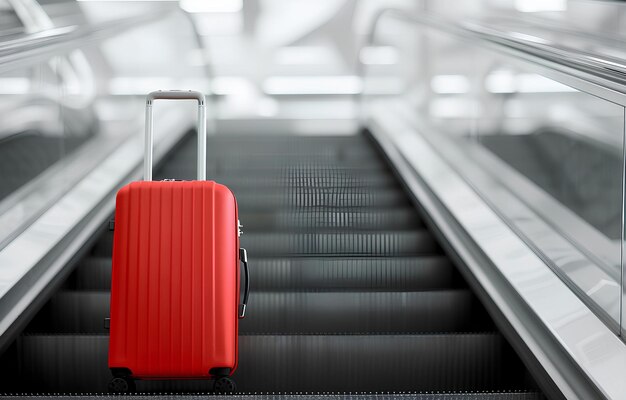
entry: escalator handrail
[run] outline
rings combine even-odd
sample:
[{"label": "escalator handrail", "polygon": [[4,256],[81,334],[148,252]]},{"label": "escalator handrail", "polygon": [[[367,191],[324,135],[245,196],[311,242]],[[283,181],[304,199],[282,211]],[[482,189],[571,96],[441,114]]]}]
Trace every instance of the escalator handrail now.
[{"label": "escalator handrail", "polygon": [[169,14],[171,10],[160,10],[143,14],[138,16],[127,17],[101,23],[82,25],[74,25],[49,29],[43,31],[21,35],[17,38],[13,37],[8,40],[0,42],[0,68],[11,66],[16,62],[27,63],[35,63],[43,58],[47,59],[57,55],[63,54],[81,47],[90,42],[104,39],[116,36],[125,31],[157,20]]},{"label": "escalator handrail", "polygon": [[[476,22],[457,23],[453,21],[439,17],[427,12],[417,14],[396,8],[385,8],[378,12],[374,17],[369,27],[363,47],[372,46],[375,40],[381,20],[388,16],[449,33],[481,45],[489,44],[492,48],[506,52],[514,51],[529,61],[534,61],[557,70],[584,81],[594,83],[626,96],[626,60],[616,58],[601,54],[594,54],[555,43],[545,39],[519,33],[494,29]],[[364,78],[365,69],[363,63],[357,62],[359,77]]]}]

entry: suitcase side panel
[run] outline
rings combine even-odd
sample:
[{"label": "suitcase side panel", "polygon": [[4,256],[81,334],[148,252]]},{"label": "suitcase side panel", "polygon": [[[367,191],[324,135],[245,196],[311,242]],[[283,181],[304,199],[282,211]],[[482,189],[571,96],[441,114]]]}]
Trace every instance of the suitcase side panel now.
[{"label": "suitcase side panel", "polygon": [[113,263],[109,365],[112,368],[129,368],[136,377],[157,378],[207,377],[210,369],[217,367],[235,368],[237,360],[238,257],[237,248],[236,205],[233,195],[226,188],[213,182],[193,181],[189,182],[135,182],[120,190],[117,200]]}]

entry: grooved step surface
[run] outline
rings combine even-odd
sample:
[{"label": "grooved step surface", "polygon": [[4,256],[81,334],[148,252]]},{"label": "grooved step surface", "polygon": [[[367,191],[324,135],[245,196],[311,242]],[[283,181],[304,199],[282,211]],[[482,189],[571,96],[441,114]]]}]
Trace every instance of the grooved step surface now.
[{"label": "grooved step surface", "polygon": [[296,255],[302,254],[313,255],[355,255],[392,256],[440,253],[440,249],[432,235],[426,229],[416,231],[394,232],[379,231],[375,232],[343,233],[312,233],[308,234],[256,233],[244,234],[241,239],[242,246],[248,249],[249,253],[258,256],[287,255],[291,254]]},{"label": "grooved step surface", "polygon": [[259,292],[250,294],[250,318],[242,320],[240,325],[242,332],[287,333],[326,333],[437,332],[471,331],[476,329],[471,318],[472,312],[475,306],[473,297],[468,290],[452,290],[448,291],[402,292],[329,292],[303,293]]},{"label": "grooved step surface", "polygon": [[[251,292],[248,317],[240,322],[240,333],[322,333],[439,332],[472,331],[485,328],[485,317],[468,290],[442,290],[438,291],[408,292]],[[109,333],[104,328],[104,319],[109,316],[109,292],[63,291],[54,296],[42,314],[30,326],[29,332],[90,333]]]},{"label": "grooved step surface", "polygon": [[[485,333],[481,334],[388,335],[245,335],[240,337],[240,353],[239,368],[233,377],[242,391],[316,391],[321,387],[328,391],[406,391],[447,390],[451,391],[520,389],[524,386],[520,378],[504,379],[508,371],[517,370],[519,365],[506,360],[506,346],[498,334]],[[59,387],[75,392],[105,391],[111,375],[106,367],[108,337],[95,335],[27,335],[20,338],[21,375],[28,380],[30,391],[53,391]],[[138,384],[138,391],[163,390],[169,391],[186,390],[207,390],[207,382],[198,381],[143,381]]]},{"label": "grooved step surface", "polygon": [[355,208],[372,207],[387,207],[408,206],[408,199],[404,193],[397,189],[363,190],[358,191],[337,189],[332,191],[313,191],[301,193],[297,192],[288,192],[282,193],[269,189],[249,189],[234,192],[240,208],[248,210],[269,209],[279,209],[299,207],[303,208],[312,207],[351,207]]},{"label": "grooved step surface", "polygon": [[[236,158],[221,156],[214,157],[207,160],[207,170],[247,171],[251,169],[269,170],[276,169],[285,169],[286,164],[292,167],[309,168],[313,166],[322,167],[330,165],[338,165],[342,167],[361,170],[377,170],[386,168],[384,161],[372,157],[371,153],[353,153],[331,154],[333,153],[312,155],[306,154],[274,154],[273,156],[263,155],[250,155],[244,158]],[[173,161],[185,161],[192,159],[196,156],[195,150],[176,157]]]},{"label": "grooved step surface", "polygon": [[[382,231],[347,233],[280,233],[274,232],[262,233],[252,232],[244,233],[241,238],[241,245],[248,250],[248,255],[252,258],[282,255],[340,255],[403,256],[426,254],[436,254],[441,251],[432,234],[426,230],[417,230],[415,231]],[[94,249],[93,254],[100,256],[111,256],[113,234],[107,233]]]},{"label": "grooved step surface", "polygon": [[66,288],[78,290],[91,291],[109,291],[111,286],[111,276],[112,262],[110,257],[84,257],[79,263],[74,273],[69,278],[65,285]]},{"label": "grooved step surface", "polygon": [[[298,189],[304,189],[312,187],[337,188],[341,189],[352,188],[369,188],[373,189],[384,188],[395,188],[399,186],[390,174],[369,174],[357,177],[346,175],[333,175],[298,177],[291,177],[276,175],[247,174],[232,175],[215,177],[210,174],[206,176],[210,179],[213,179],[222,184],[226,185],[234,191],[255,188],[262,189],[271,188],[282,191]],[[177,175],[175,170],[168,174],[165,170],[163,172],[155,175],[155,179],[175,178],[178,179],[195,179],[195,171],[189,171],[185,173],[188,175]]]},{"label": "grooved step surface", "polygon": [[305,290],[338,291],[351,290],[390,291],[429,290],[456,287],[460,285],[460,279],[454,267],[445,256],[432,256],[431,257],[391,258],[363,257],[338,258],[324,257],[273,258],[256,260],[253,275],[255,290],[289,290],[298,291]]},{"label": "grooved step surface", "polygon": [[358,230],[372,230],[376,229],[395,230],[423,228],[423,221],[412,208],[401,206],[387,209],[374,209],[336,208],[332,210],[319,211],[314,209],[306,210],[285,210],[281,208],[273,210],[257,211],[240,210],[240,219],[244,225],[244,232],[266,231],[305,230],[309,232],[316,229],[348,232]]},{"label": "grooved step surface", "polygon": [[[430,290],[456,287],[461,285],[460,277],[448,259],[443,256],[404,258],[400,257],[388,258],[364,257],[336,258],[324,257],[316,258],[310,257],[257,259],[254,263],[254,268],[250,270],[254,291],[271,290],[312,291],[339,291],[354,290],[391,291]],[[69,289],[80,290],[109,290],[111,279],[111,259],[104,257],[89,257],[81,261],[76,271],[66,285]]]},{"label": "grooved step surface", "polygon": [[[236,178],[244,174],[251,178],[278,179],[286,184],[296,183],[312,185],[323,185],[326,183],[331,183],[341,184],[353,182],[365,185],[372,181],[393,178],[393,174],[389,171],[381,170],[372,170],[372,171],[340,167],[322,167],[313,169],[282,169],[260,170],[252,169],[245,172],[225,170],[211,171],[207,171],[207,179],[211,180],[215,180],[221,183],[227,179]],[[188,165],[181,165],[165,166],[159,173],[155,175],[159,179],[171,178],[182,179],[194,179],[196,175],[195,163]]]},{"label": "grooved step surface", "polygon": [[[386,169],[385,162],[370,150],[345,151],[341,150],[330,151],[314,154],[307,153],[300,151],[300,154],[286,152],[279,154],[251,154],[251,148],[246,156],[233,157],[213,152],[213,157],[207,158],[207,167],[212,168],[230,170],[269,169],[285,169],[286,166],[292,167],[304,167],[337,165],[350,168],[366,170]],[[183,161],[195,158],[195,148],[188,151],[178,153],[169,161]]]}]

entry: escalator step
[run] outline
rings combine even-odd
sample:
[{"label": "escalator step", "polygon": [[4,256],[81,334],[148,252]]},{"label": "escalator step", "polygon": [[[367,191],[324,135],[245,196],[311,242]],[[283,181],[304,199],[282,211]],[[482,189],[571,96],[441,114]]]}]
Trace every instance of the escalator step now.
[{"label": "escalator step", "polygon": [[[284,169],[286,165],[296,168],[310,166],[323,166],[334,165],[345,168],[364,170],[378,170],[387,168],[384,162],[381,158],[369,154],[365,155],[357,154],[343,154],[337,153],[321,154],[317,155],[299,154],[295,155],[287,154],[276,155],[275,157],[264,155],[248,155],[236,158],[232,156],[216,155],[207,159],[207,169],[212,170],[247,171],[253,169]],[[195,148],[184,154],[177,155],[171,159],[183,162],[195,157]]]},{"label": "escalator step", "polygon": [[75,270],[70,276],[64,287],[71,290],[100,291],[109,291],[111,286],[111,258],[107,257],[86,257],[79,262]]},{"label": "escalator step", "polygon": [[250,257],[274,256],[279,255],[323,255],[327,256],[338,255],[400,256],[405,255],[435,254],[441,252],[432,234],[424,229],[414,231],[387,231],[344,233],[297,233],[293,234],[281,233],[245,233],[241,239],[242,246],[246,248]]},{"label": "escalator step", "polygon": [[[246,248],[251,258],[267,256],[272,257],[286,255],[324,255],[328,256],[339,255],[401,256],[436,254],[440,252],[438,245],[431,233],[426,230],[416,230],[414,231],[385,231],[346,233],[284,233],[280,232],[264,233],[245,233],[241,238],[242,247]],[[107,232],[96,244],[93,250],[93,256],[111,256],[113,235]]]},{"label": "escalator step", "polygon": [[[519,361],[510,356],[510,350],[500,335],[489,333],[472,334],[380,335],[242,335],[239,340],[240,346],[239,367],[234,376],[240,391],[287,392],[315,392],[322,388],[326,391],[354,392],[417,391],[465,391],[526,389],[521,376]],[[107,364],[108,337],[96,335],[25,335],[19,338],[20,376],[29,391],[104,392],[110,377]],[[180,390],[206,390],[206,383],[175,381],[171,382],[139,381],[137,391],[164,390],[169,392]]]},{"label": "escalator step", "polygon": [[[378,166],[365,163],[357,164],[332,164],[332,167],[321,164],[292,164],[288,166],[282,163],[274,167],[261,164],[257,166],[240,167],[234,166],[229,167],[218,165],[209,162],[207,166],[207,175],[209,178],[214,177],[226,177],[236,175],[251,174],[254,176],[278,176],[282,177],[299,176],[305,175],[309,177],[322,175],[327,175],[331,172],[334,171],[343,176],[348,176],[359,177],[365,175],[372,174],[376,176],[385,175],[389,176],[388,172]],[[174,174],[182,176],[194,175],[196,171],[192,162],[188,159],[183,159],[175,163],[166,165],[159,169],[156,176]]]},{"label": "escalator step", "polygon": [[[207,141],[207,150],[208,156],[220,154],[226,154],[236,157],[240,155],[251,156],[281,157],[285,155],[337,155],[343,158],[351,155],[365,157],[377,154],[367,138],[361,136],[341,137],[320,136],[316,137],[281,136],[257,138],[253,140],[249,137],[224,137],[209,137]],[[177,152],[192,151],[195,147],[195,140],[191,134],[179,147]]]},{"label": "escalator step", "polygon": [[[352,188],[366,188],[374,190],[388,188],[397,188],[399,183],[386,174],[379,174],[367,176],[361,176],[357,178],[343,175],[339,176],[295,177],[277,176],[251,176],[246,173],[245,175],[213,176],[209,174],[207,179],[212,179],[231,188],[234,191],[258,188],[260,189],[271,188],[282,191],[295,190],[314,187],[347,189]],[[176,171],[154,174],[160,179],[176,177],[178,179],[195,179],[195,172],[187,171],[185,176],[180,175],[176,175]]]},{"label": "escalator step", "polygon": [[347,333],[428,332],[485,331],[485,326],[475,326],[473,316],[477,314],[479,308],[469,290],[450,290],[444,291],[409,292],[325,292],[305,293],[283,292],[251,292],[247,317],[240,322],[241,332],[264,333]]},{"label": "escalator step", "polygon": [[[287,150],[282,152],[278,150],[257,152],[233,153],[217,147],[207,150],[207,169],[212,170],[239,170],[262,169],[275,169],[285,168],[285,166],[296,167],[313,166],[317,165],[322,166],[334,165],[342,167],[369,170],[387,168],[384,160],[373,151],[360,149],[352,150],[348,149],[344,150],[339,148],[303,151],[300,149],[291,151]],[[167,164],[185,164],[196,158],[196,144],[194,139],[190,145],[187,144],[168,158]]]},{"label": "escalator step", "polygon": [[[362,184],[379,181],[383,179],[392,179],[393,175],[390,171],[378,170],[367,171],[356,169],[336,167],[304,168],[299,168],[293,167],[280,169],[262,170],[231,171],[227,170],[207,170],[207,179],[221,182],[244,175],[249,178],[254,179],[279,179],[286,183],[299,182],[305,183],[312,186],[319,185],[326,183],[342,183],[357,182]],[[193,164],[188,162],[166,165],[159,169],[155,176],[161,178],[193,179],[196,175],[196,170]]]},{"label": "escalator step", "polygon": [[110,292],[102,291],[61,291],[52,297],[37,316],[33,319],[27,328],[25,332],[70,333],[98,333],[105,334],[109,332],[105,329],[104,320],[109,317]]},{"label": "escalator step", "polygon": [[[250,271],[255,291],[274,290],[310,291],[314,290],[325,291],[367,290],[378,291],[427,290],[459,287],[461,280],[451,262],[444,256],[432,256],[430,257],[399,258],[342,258],[336,259],[324,257],[320,258],[300,258],[262,259],[255,260]],[[90,257],[82,260],[66,285],[67,289],[98,291],[110,290],[111,280],[111,259],[103,257]]]},{"label": "escalator step", "polygon": [[[247,316],[240,324],[240,333],[338,333],[427,332],[483,331],[494,327],[478,324],[488,319],[479,316],[482,310],[469,290],[444,290],[419,292],[251,292]],[[109,316],[110,292],[64,291],[55,295],[44,307],[44,312],[34,319],[28,328],[27,332],[84,333],[108,333],[104,328],[104,319]]]},{"label": "escalator step", "polygon": [[333,192],[327,192],[312,190],[308,193],[296,192],[280,192],[270,189],[261,190],[255,189],[241,190],[234,192],[239,208],[251,211],[262,209],[283,209],[291,207],[305,208],[310,207],[392,207],[405,206],[409,205],[407,196],[399,189],[385,190],[362,190],[358,192],[349,192],[338,189]]},{"label": "escalator step", "polygon": [[446,256],[431,256],[429,257],[395,258],[377,258],[373,257],[357,258],[304,257],[275,259],[271,258],[254,260],[254,265],[250,264],[254,290],[313,290],[326,291],[359,290],[382,291],[427,290],[458,287],[460,283],[459,274]]},{"label": "escalator step", "polygon": [[[237,149],[241,149],[244,154],[255,151],[272,153],[276,151],[300,150],[309,153],[325,149],[326,151],[349,150],[372,151],[372,147],[368,139],[362,135],[347,135],[343,136],[337,135],[285,135],[279,134],[273,135],[269,134],[257,135],[253,138],[248,135],[230,135],[225,135],[209,136],[208,139],[209,149],[216,149],[231,146],[234,151],[232,153],[237,155]],[[194,143],[193,135],[188,135],[189,142]]]},{"label": "escalator step", "polygon": [[358,209],[350,208],[320,211],[315,209],[303,210],[286,210],[282,209],[252,212],[242,208],[240,209],[239,216],[246,232],[256,231],[289,230],[305,229],[309,232],[316,229],[323,229],[337,231],[346,231],[384,229],[412,229],[423,227],[423,222],[414,209],[407,207],[395,207],[388,209]]}]

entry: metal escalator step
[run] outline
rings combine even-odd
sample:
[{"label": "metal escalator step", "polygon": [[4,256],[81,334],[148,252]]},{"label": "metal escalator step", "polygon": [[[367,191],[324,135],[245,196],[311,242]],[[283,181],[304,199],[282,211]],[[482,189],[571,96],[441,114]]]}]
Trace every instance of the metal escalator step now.
[{"label": "metal escalator step", "polygon": [[[326,257],[318,258],[307,257],[270,259],[256,259],[250,270],[255,291],[275,291],[279,290],[306,291],[345,291],[370,290],[375,291],[430,290],[459,287],[461,280],[448,258],[443,256],[429,256],[431,257],[395,258],[330,258]],[[90,257],[82,260],[68,281],[66,287],[74,290],[105,291],[110,289],[111,279],[111,259],[104,257]]]},{"label": "metal escalator step", "polygon": [[240,209],[239,218],[243,225],[245,232],[277,230],[281,231],[304,230],[309,232],[320,229],[339,231],[354,231],[358,230],[391,229],[397,230],[412,229],[423,227],[423,222],[415,210],[409,207],[393,207],[395,208],[367,209],[341,208],[321,211],[316,209],[302,210],[287,210],[283,209],[262,211],[250,211],[246,209]]},{"label": "metal escalator step", "polygon": [[[435,239],[428,230],[415,230],[413,231],[383,231],[344,233],[329,232],[307,233],[284,233],[280,232],[260,233],[253,232],[245,233],[241,238],[241,243],[248,251],[249,256],[253,259],[259,257],[272,257],[288,255],[321,255],[332,256],[336,255],[405,256],[433,254],[440,253],[440,249]],[[112,248],[113,234],[108,232],[101,237],[92,250],[93,256],[111,256]]]},{"label": "metal escalator step", "polygon": [[[253,153],[296,152],[301,151],[305,152],[320,151],[336,151],[340,150],[345,151],[349,150],[370,152],[374,150],[368,138],[362,135],[350,135],[342,136],[320,135],[301,136],[289,135],[265,135],[252,137],[248,135],[220,135],[208,138],[208,147],[209,151],[224,148],[230,148],[234,150],[233,153],[237,154],[237,148],[244,154]],[[195,143],[193,133],[186,138],[191,143]]]},{"label": "metal escalator step", "polygon": [[[318,392],[322,387],[324,391],[352,392],[441,391],[522,390],[526,388],[520,373],[520,362],[511,356],[510,350],[500,335],[491,333],[470,334],[342,335],[242,335],[239,339],[240,348],[238,369],[234,377],[241,392]],[[104,392],[111,375],[107,368],[108,337],[97,335],[25,335],[19,338],[18,348],[21,361],[19,375],[29,391],[76,392]],[[204,382],[158,381],[139,381],[138,391],[164,390],[169,392],[181,390],[206,390],[209,386]]]},{"label": "metal escalator step", "polygon": [[431,233],[425,230],[417,230],[413,231],[384,231],[345,233],[245,233],[241,239],[242,246],[246,248],[250,257],[286,255],[323,255],[327,256],[340,255],[400,256],[439,253],[440,249]]},{"label": "metal escalator step", "polygon": [[110,290],[111,284],[111,257],[84,257],[78,264],[74,272],[71,274],[66,283],[66,287],[74,290],[97,291],[106,291]]},{"label": "metal escalator step", "polygon": [[[339,164],[333,163],[331,167],[323,164],[285,163],[281,161],[280,163],[262,163],[243,165],[222,165],[209,162],[207,166],[207,176],[222,176],[248,174],[252,173],[254,175],[282,176],[287,175],[292,171],[308,171],[310,175],[331,170],[337,170],[344,174],[350,174],[354,176],[369,174],[382,174],[386,173],[386,169],[379,165],[364,162],[349,164]],[[189,159],[180,159],[164,165],[155,175],[159,176],[166,173],[169,174],[174,173],[176,174],[187,175],[195,173],[196,169]]]},{"label": "metal escalator step", "polygon": [[[416,292],[251,292],[247,316],[240,324],[240,333],[295,333],[310,334],[320,332],[331,333],[432,332],[480,331],[494,328],[490,325],[482,326],[477,323],[486,319],[478,314],[484,312],[468,289]],[[27,332],[84,333],[107,333],[104,327],[104,319],[109,316],[110,296],[108,292],[62,291],[54,296],[44,307],[44,311],[31,322]]]},{"label": "metal escalator step", "polygon": [[368,190],[354,191],[350,192],[338,189],[333,192],[311,190],[307,192],[280,192],[270,189],[251,189],[234,192],[239,208],[248,210],[271,209],[283,209],[289,207],[296,207],[300,208],[311,207],[388,207],[408,206],[409,202],[405,194],[398,189]]},{"label": "metal escalator step", "polygon": [[[281,152],[277,151],[252,154],[233,153],[225,149],[216,148],[207,152],[207,169],[212,170],[236,170],[259,169],[281,169],[287,166],[303,167],[310,166],[327,166],[332,165],[364,170],[385,169],[386,165],[383,159],[372,151],[345,151],[341,149],[333,149],[321,151],[309,150],[305,152],[301,151],[291,152]],[[186,146],[173,154],[168,158],[167,162],[172,164],[177,163],[186,164],[196,158],[196,144],[194,139],[192,146]]]},{"label": "metal escalator step", "polygon": [[[323,186],[289,187],[283,187],[278,192],[282,194],[293,196],[326,195],[375,195],[379,193],[382,193],[387,195],[391,193],[396,194],[402,194],[405,198],[406,195],[400,186],[394,187],[336,187],[328,187],[321,185]],[[275,193],[277,188],[271,187],[266,189],[260,188],[240,187],[232,190],[235,194],[244,195],[249,195],[254,194],[260,191],[261,194]]]},{"label": "metal escalator step", "polygon": [[255,290],[290,290],[297,291],[308,290],[331,291],[367,290],[374,291],[431,290],[457,287],[461,281],[456,270],[447,257],[440,256],[403,258],[399,257],[387,258],[366,257],[362,258],[350,257],[352,258],[309,257],[256,259],[251,266],[251,274]]},{"label": "metal escalator step", "polygon": [[366,333],[370,334],[389,332],[407,333],[414,332],[448,332],[485,330],[486,327],[474,326],[472,316],[481,311],[469,290],[444,290],[440,291],[408,292],[251,292],[247,316],[240,323],[241,333],[266,333],[311,334],[320,332],[327,333]]},{"label": "metal escalator step", "polygon": [[[289,154],[271,155],[247,155],[236,157],[232,155],[217,155],[207,159],[207,168],[214,170],[238,170],[261,169],[283,169],[286,165],[300,167],[320,165],[321,166],[335,165],[340,167],[366,170],[385,169],[387,164],[379,157],[373,156],[369,154],[342,154],[339,152],[324,154],[301,154],[293,155]],[[189,159],[190,153],[195,152],[195,147],[192,151],[186,154],[177,155],[172,159],[185,160]]]},{"label": "metal escalator step", "polygon": [[[272,188],[280,191],[295,190],[314,187],[325,188],[334,188],[345,189],[354,188],[358,189],[367,188],[372,190],[388,188],[395,188],[399,187],[397,181],[392,177],[386,174],[379,174],[367,176],[361,176],[357,178],[348,176],[329,176],[307,177],[263,176],[250,176],[246,174],[232,175],[215,177],[208,174],[208,179],[212,179],[231,188],[232,191],[241,190]],[[181,176],[176,178],[194,179],[195,175],[194,172],[187,172],[185,177]],[[175,175],[157,174],[158,179],[161,179],[174,176]]]},{"label": "metal escalator step", "polygon": [[[377,153],[366,137],[359,135],[341,137],[337,136],[278,136],[271,137],[258,137],[252,138],[248,136],[235,137],[217,136],[208,138],[208,155],[215,154],[273,155],[296,154],[359,154],[368,155]],[[179,148],[195,148],[195,142],[193,135],[189,135]]]},{"label": "metal escalator step", "polygon": [[[297,182],[302,182],[311,185],[318,185],[318,182],[336,182],[341,183],[354,181],[359,182],[367,182],[371,180],[392,179],[393,175],[391,171],[382,170],[378,169],[374,170],[365,170],[336,167],[306,168],[302,168],[292,167],[280,169],[251,169],[243,171],[217,170],[207,170],[207,179],[219,181],[244,175],[254,179],[271,178],[277,179],[278,178],[288,183]],[[157,179],[173,178],[182,179],[191,179],[195,177],[196,173],[195,166],[188,161],[178,163],[166,164],[155,173]]]},{"label": "metal escalator step", "polygon": [[[253,156],[280,157],[286,155],[327,156],[338,156],[339,158],[356,157],[366,158],[367,157],[378,156],[378,152],[367,142],[359,141],[348,143],[317,143],[310,141],[282,142],[280,140],[268,141],[261,140],[251,143],[246,141],[236,142],[216,142],[208,141],[207,156],[222,154]],[[186,150],[192,148],[190,145]],[[195,149],[195,142],[192,147]]]},{"label": "metal escalator step", "polygon": [[61,291],[52,297],[44,306],[41,312],[34,318],[26,329],[26,332],[69,333],[97,333],[106,334],[109,332],[105,329],[104,320],[110,316],[110,293],[106,291]]}]

